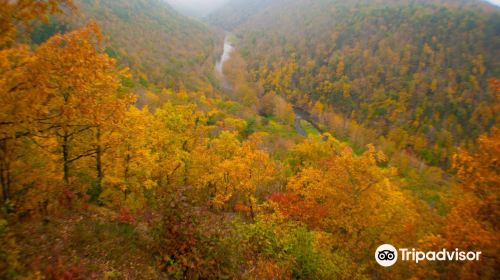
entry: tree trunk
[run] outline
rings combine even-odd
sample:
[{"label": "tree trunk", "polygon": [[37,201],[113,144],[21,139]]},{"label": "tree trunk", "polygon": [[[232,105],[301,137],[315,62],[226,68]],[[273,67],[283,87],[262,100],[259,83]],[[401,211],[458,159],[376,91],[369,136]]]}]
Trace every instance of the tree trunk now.
[{"label": "tree trunk", "polygon": [[0,142],[0,182],[2,189],[2,201],[7,201],[10,197],[10,167],[7,158],[7,140],[4,140]]},{"label": "tree trunk", "polygon": [[63,167],[64,177],[63,177],[65,185],[69,185],[69,163],[70,165],[69,158],[69,135],[65,130],[63,137],[62,151],[63,155]]},{"label": "tree trunk", "polygon": [[126,183],[128,183],[129,173],[131,157],[130,153],[131,153],[130,149],[130,145],[127,145],[127,153],[125,159],[124,179]]},{"label": "tree trunk", "polygon": [[250,213],[252,222],[255,222],[255,215],[253,205],[251,198],[247,199],[249,200],[250,209]]},{"label": "tree trunk", "polygon": [[96,161],[97,181],[97,187],[100,189],[102,186],[103,177],[102,160],[102,147],[100,142],[101,140],[101,132],[100,127],[97,128],[96,137],[97,144],[96,151]]}]

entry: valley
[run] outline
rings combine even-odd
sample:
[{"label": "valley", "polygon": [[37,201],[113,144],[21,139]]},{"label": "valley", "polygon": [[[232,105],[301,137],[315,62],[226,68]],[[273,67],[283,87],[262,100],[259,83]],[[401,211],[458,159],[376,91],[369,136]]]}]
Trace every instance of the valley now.
[{"label": "valley", "polygon": [[[500,8],[480,0],[312,0],[189,0],[63,0],[0,2],[0,279],[495,279],[499,272],[500,157]],[[419,251],[480,252],[478,261],[410,261],[401,259],[389,264],[378,258],[381,244],[391,244],[392,248],[415,248]],[[395,258],[386,250],[382,256]]]}]

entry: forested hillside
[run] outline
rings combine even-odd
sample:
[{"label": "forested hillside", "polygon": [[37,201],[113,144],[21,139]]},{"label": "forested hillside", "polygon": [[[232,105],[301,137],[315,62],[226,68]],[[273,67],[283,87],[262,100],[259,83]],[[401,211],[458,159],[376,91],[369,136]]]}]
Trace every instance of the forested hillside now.
[{"label": "forested hillside", "polygon": [[227,9],[213,16],[214,22],[224,27],[234,28],[233,18],[246,19],[236,24],[235,32],[239,35],[241,52],[249,63],[248,70],[267,92],[274,92],[311,111],[319,121],[329,125],[339,137],[344,138],[353,133],[354,125],[345,125],[349,120],[369,129],[370,139],[355,139],[361,146],[383,135],[382,143],[398,150],[406,149],[428,163],[445,167],[449,166],[450,157],[458,145],[472,146],[476,138],[494,125],[498,117],[498,97],[488,82],[499,76],[500,20],[498,9],[478,1],[338,1],[326,0],[318,1],[285,0],[281,1],[261,1],[250,17],[246,6],[237,1]]},{"label": "forested hillside", "polygon": [[[499,54],[500,12],[494,7],[471,0],[378,1],[294,0],[233,1],[210,17],[216,28],[184,17],[160,0],[44,0],[0,1],[0,279],[452,279],[497,279],[500,272],[500,204],[500,132],[498,116],[500,91]],[[385,243],[422,252],[480,252],[479,260],[400,260],[390,268],[381,266],[377,247]],[[216,27],[229,29],[222,49],[224,33]]]},{"label": "forested hillside", "polygon": [[108,0],[78,0],[74,2],[79,12],[75,15],[66,14],[54,16],[48,24],[42,24],[32,36],[37,43],[46,39],[56,31],[64,31],[84,25],[93,20],[99,24],[108,43],[106,49],[107,54],[118,59],[122,65],[127,65],[140,75],[143,84],[151,82],[174,88],[200,89],[208,84],[221,38],[217,36],[210,27],[202,23],[182,16],[175,11],[161,0],[124,0],[120,1]]}]

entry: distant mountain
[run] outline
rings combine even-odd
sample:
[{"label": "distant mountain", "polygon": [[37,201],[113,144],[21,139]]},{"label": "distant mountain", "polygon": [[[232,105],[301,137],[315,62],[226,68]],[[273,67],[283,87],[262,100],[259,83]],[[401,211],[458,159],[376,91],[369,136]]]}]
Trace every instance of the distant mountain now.
[{"label": "distant mountain", "polygon": [[[413,5],[418,4],[446,4],[474,6],[479,5],[486,6],[482,2],[488,2],[499,6],[500,0],[383,0],[379,1],[367,0],[351,0],[347,1],[329,0],[302,1],[292,0],[230,0],[227,4],[211,13],[208,17],[209,21],[213,24],[228,29],[232,29],[250,20],[256,20],[262,15],[267,13],[268,16],[272,15],[273,11],[283,10],[287,10],[290,5],[294,6],[299,4],[303,10],[307,10],[307,6],[321,4],[321,5],[332,4],[341,5],[339,4],[354,5],[363,6],[375,4],[380,5],[394,5],[409,4]],[[178,0],[169,0],[172,1],[180,1]],[[274,20],[279,20],[279,18]]]},{"label": "distant mountain", "polygon": [[109,46],[106,51],[112,56],[118,57],[122,64],[131,66],[135,71],[144,73],[155,83],[170,87],[180,87],[184,86],[190,89],[198,89],[206,83],[213,69],[215,51],[220,43],[215,33],[206,25],[198,21],[183,16],[162,0],[76,0],[79,18],[69,17],[55,21],[34,33],[35,41],[42,41],[56,31],[64,31],[64,25],[60,22],[69,21],[68,25],[82,25],[91,20],[97,21],[108,41]]}]

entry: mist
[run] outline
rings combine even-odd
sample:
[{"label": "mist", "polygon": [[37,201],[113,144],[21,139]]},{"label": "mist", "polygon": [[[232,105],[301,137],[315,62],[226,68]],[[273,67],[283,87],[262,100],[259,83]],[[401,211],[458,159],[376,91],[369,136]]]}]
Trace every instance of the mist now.
[{"label": "mist", "polygon": [[[208,15],[212,12],[223,6],[231,0],[163,0],[168,3],[179,12],[185,15],[189,16],[200,17],[204,17]],[[482,0],[497,6],[500,6],[500,0]]]},{"label": "mist", "polygon": [[185,15],[199,17],[204,17],[225,4],[231,0],[164,0],[168,3],[179,12]]},{"label": "mist", "polygon": [[486,1],[491,3],[497,6],[500,6],[500,0],[486,0]]}]

